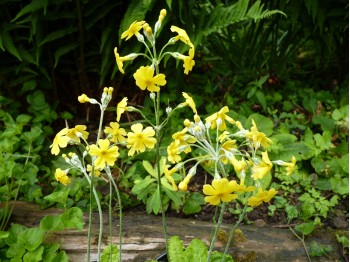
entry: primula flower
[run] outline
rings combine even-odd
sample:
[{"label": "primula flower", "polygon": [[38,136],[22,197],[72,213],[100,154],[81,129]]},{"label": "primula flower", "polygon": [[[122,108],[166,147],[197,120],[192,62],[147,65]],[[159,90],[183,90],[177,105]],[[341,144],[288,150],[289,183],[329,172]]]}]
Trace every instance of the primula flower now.
[{"label": "primula flower", "polygon": [[148,66],[144,67],[145,66],[141,66],[133,75],[135,80],[136,80],[136,84],[141,90],[145,90],[146,88],[151,92],[159,92],[160,90],[159,86],[163,86],[166,84],[165,75],[163,74],[159,74],[153,77],[154,73],[154,69],[152,67]]},{"label": "primula flower", "polygon": [[188,130],[189,129],[185,128],[183,130],[173,134],[172,137],[174,140],[178,140],[180,142],[176,145],[178,145],[180,151],[183,152],[187,153],[191,152],[191,148],[189,144],[192,144],[196,142],[197,140],[196,138],[188,134],[187,135]]},{"label": "primula flower", "polygon": [[229,159],[230,162],[233,166],[236,173],[239,174],[246,169],[247,169],[248,165],[247,166],[247,161],[243,160],[245,159],[243,157],[242,160],[238,160],[234,157],[233,157]]},{"label": "primula flower", "polygon": [[215,129],[218,125],[218,129],[221,131],[223,131],[227,129],[225,121],[227,121],[232,124],[236,123],[235,122],[232,118],[224,114],[229,112],[229,110],[227,106],[225,106],[218,112],[206,118],[206,122],[211,124],[211,129]]},{"label": "primula flower", "polygon": [[187,190],[188,189],[188,185],[190,181],[193,176],[193,174],[190,174],[186,175],[186,176],[183,181],[180,182],[178,187],[180,191],[184,191],[183,192]]},{"label": "primula flower", "polygon": [[[100,170],[95,167],[94,168],[94,172],[93,172],[95,177],[99,177],[101,173]],[[86,167],[86,169],[89,173],[89,176],[92,176],[92,167],[89,163]]]},{"label": "primula flower", "polygon": [[108,134],[112,135],[112,138],[109,140],[116,143],[118,142],[122,142],[126,141],[126,138],[125,138],[127,134],[124,128],[119,128],[119,124],[116,122],[111,122],[110,125],[110,127],[105,127],[104,131],[107,135]]},{"label": "primula flower", "polygon": [[172,176],[177,170],[177,167],[176,166],[170,170],[166,167],[168,166],[164,166],[163,171],[164,169],[164,174],[167,179],[171,184],[173,188],[175,191],[179,189],[178,188]]},{"label": "primula flower", "polygon": [[76,143],[80,143],[80,139],[82,136],[85,140],[87,139],[89,134],[86,130],[86,126],[84,125],[77,125],[73,128],[69,129],[67,135],[70,139],[75,141]]},{"label": "primula flower", "polygon": [[179,163],[181,160],[180,152],[181,154],[181,152],[179,148],[180,142],[179,140],[174,140],[167,148],[168,160],[172,163]]},{"label": "primula flower", "polygon": [[246,133],[246,137],[250,140],[253,141],[255,149],[256,148],[260,148],[258,147],[263,146],[264,148],[268,148],[273,142],[268,138],[267,138],[265,133],[261,132],[258,131],[256,124],[254,120],[252,120],[252,124],[251,131]]},{"label": "primula flower", "polygon": [[125,97],[117,104],[117,120],[119,123],[121,115],[122,114],[126,111],[128,111],[127,103],[128,99],[129,98]]},{"label": "primula flower", "polygon": [[238,197],[237,193],[236,195],[231,193],[236,189],[237,183],[233,180],[229,182],[226,178],[223,178],[219,180],[215,179],[212,181],[212,185],[204,185],[203,188],[203,193],[208,196],[205,197],[205,201],[211,204],[212,205],[217,205],[221,203],[222,202],[229,202]]},{"label": "primula flower", "polygon": [[180,28],[176,26],[171,26],[170,30],[173,32],[179,33],[177,34],[179,35],[175,37],[175,41],[181,40],[183,42],[192,48],[194,48],[194,47],[188,36],[186,31],[185,30]]},{"label": "primula flower", "polygon": [[91,156],[95,156],[97,157],[94,161],[95,167],[98,169],[103,170],[106,165],[113,166],[116,160],[119,155],[118,148],[117,146],[111,146],[110,148],[110,141],[107,139],[101,139],[97,141],[98,146],[94,144],[90,146],[89,153]]},{"label": "primula flower", "polygon": [[294,171],[295,166],[296,162],[296,158],[293,156],[292,155],[291,162],[292,163],[287,163],[285,164],[287,172],[286,176],[287,174],[287,176],[291,175]]},{"label": "primula flower", "polygon": [[273,188],[268,191],[263,191],[260,187],[258,193],[254,196],[250,197],[248,200],[248,205],[252,206],[250,207],[255,207],[261,205],[263,201],[264,202],[269,202],[277,193],[277,191]]},{"label": "primula flower", "polygon": [[143,127],[142,124],[138,123],[134,124],[130,127],[133,132],[128,132],[127,144],[127,148],[131,148],[130,149],[128,153],[128,156],[134,156],[136,150],[138,153],[143,152],[148,148],[150,149],[154,148],[155,144],[156,144],[156,140],[153,136],[155,135],[155,130],[151,127],[146,127],[143,131]]},{"label": "primula flower", "polygon": [[221,153],[220,159],[222,163],[227,164],[232,155],[231,152],[235,149],[237,148],[236,140],[233,140],[229,139],[222,144],[219,153],[220,151],[220,155]]},{"label": "primula flower", "polygon": [[184,106],[188,106],[186,105],[190,106],[194,113],[195,114],[197,114],[196,106],[194,101],[193,98],[186,93],[184,92],[182,92],[183,97],[187,100],[185,102],[180,105]]},{"label": "primula flower", "polygon": [[187,76],[190,70],[191,71],[194,65],[195,65],[195,61],[193,60],[194,56],[194,48],[190,48],[189,52],[189,56],[185,56],[184,60],[183,58],[184,63],[183,66],[185,70],[184,71],[184,72]]},{"label": "primula flower", "polygon": [[70,139],[67,135],[68,131],[69,131],[68,128],[65,128],[56,134],[56,135],[51,146],[50,145],[51,151],[51,153],[55,155],[58,155],[60,151],[60,148],[65,148],[67,145]]},{"label": "primula flower", "polygon": [[137,35],[142,28],[145,21],[139,21],[141,22],[134,21],[126,31],[122,33],[121,38],[122,39],[127,38],[124,40],[126,40],[130,39],[133,35]]},{"label": "primula flower", "polygon": [[85,94],[83,94],[79,96],[78,99],[79,102],[82,103],[90,102],[90,98]]},{"label": "primula flower", "polygon": [[64,185],[67,185],[71,183],[71,179],[67,176],[67,173],[63,170],[59,168],[57,168],[55,172],[55,179]]},{"label": "primula flower", "polygon": [[265,177],[270,171],[273,165],[268,156],[268,154],[267,152],[263,152],[262,155],[262,160],[258,165],[254,165],[252,168],[253,173],[252,173],[251,177],[255,180],[261,179]]},{"label": "primula flower", "polygon": [[116,60],[117,65],[119,70],[123,75],[125,72],[123,68],[123,62],[126,60],[123,60],[123,58],[119,56],[118,52],[117,51],[117,47],[115,47],[114,52]]}]

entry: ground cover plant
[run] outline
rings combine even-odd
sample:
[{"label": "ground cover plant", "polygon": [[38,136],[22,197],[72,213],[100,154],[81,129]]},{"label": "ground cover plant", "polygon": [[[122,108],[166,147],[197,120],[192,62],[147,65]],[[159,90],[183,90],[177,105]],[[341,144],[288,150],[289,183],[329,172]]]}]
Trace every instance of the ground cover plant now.
[{"label": "ground cover plant", "polygon": [[[141,65],[141,59],[134,59],[133,55],[123,57],[118,54],[142,53],[137,41],[112,41],[118,34],[110,24],[120,24],[119,35],[126,31],[131,23],[146,17],[155,24],[158,20],[152,11],[157,1],[150,1],[149,4],[132,1],[127,5],[121,1],[108,8],[88,1],[80,6],[79,29],[74,28],[75,19],[71,8],[57,3],[44,4],[39,0],[19,8],[10,0],[1,10],[7,19],[2,28],[1,45],[6,66],[1,67],[1,176],[2,207],[1,214],[3,235],[5,239],[12,206],[11,200],[19,199],[38,203],[43,206],[57,205],[63,208],[80,207],[83,211],[111,208],[117,214],[121,206],[143,208],[149,213],[185,216],[195,215],[203,219],[211,218],[215,210],[203,197],[204,176],[210,182],[213,165],[212,161],[202,161],[191,169],[177,166],[169,177],[170,165],[164,169],[170,145],[177,140],[171,137],[182,129],[183,118],[194,119],[191,110],[174,110],[178,105],[192,101],[204,119],[228,106],[230,110],[224,114],[251,131],[253,119],[258,131],[264,133],[272,142],[266,151],[270,159],[282,160],[270,172],[266,184],[278,192],[271,201],[256,208],[245,208],[242,200],[226,205],[232,216],[225,218],[234,222],[240,216],[246,224],[261,217],[269,223],[289,226],[302,239],[324,225],[346,230],[338,238],[345,256],[347,251],[346,239],[348,208],[348,97],[347,62],[338,58],[346,45],[347,23],[343,21],[345,9],[342,0],[331,6],[325,1],[316,6],[309,1],[293,4],[266,3],[270,10],[278,9],[284,12],[264,13],[259,1],[255,2],[255,10],[260,10],[260,15],[252,11],[254,5],[245,1],[231,1],[219,4],[208,1],[180,1],[180,5],[167,1],[172,10],[161,23],[165,27],[172,24],[183,25],[190,37],[194,52],[188,53],[189,44],[170,46],[169,52],[181,52],[176,55],[178,60],[166,59],[159,65],[167,77],[161,98],[153,98],[144,91],[135,92],[133,74]],[[75,98],[85,92],[88,98],[97,97],[102,93],[114,101],[129,98],[120,118],[124,121],[119,128],[127,129],[140,121],[140,111],[147,120],[141,125],[167,117],[170,111],[171,117],[157,136],[159,157],[149,152],[128,156],[128,150],[120,150],[116,166],[106,178],[111,181],[116,177],[115,193],[102,194],[111,190],[102,178],[96,179],[96,198],[91,197],[92,184],[77,171],[71,170],[72,182],[68,188],[54,180],[54,171],[75,157],[67,153],[66,159],[48,156],[55,134],[64,126],[73,127],[77,120],[92,130],[99,130],[97,105],[90,105],[91,100],[78,107]],[[72,27],[63,31],[50,22],[49,13],[60,11],[60,17],[68,17]],[[331,250],[316,244],[306,248],[310,256],[326,255]],[[182,54],[195,60],[195,65],[184,77],[181,59],[186,61]],[[115,104],[104,110],[106,123],[115,121]],[[291,161],[293,155],[296,161],[294,173],[285,177],[285,165]],[[174,32],[163,30],[157,41],[163,45]],[[87,83],[87,78],[94,79],[95,86],[114,86],[104,92]],[[120,78],[115,60],[123,63],[124,78]],[[173,191],[180,182],[187,184],[187,192]],[[76,65],[63,57],[73,53],[78,57]],[[116,9],[125,11],[124,16],[104,15]],[[66,75],[70,75],[71,90],[60,78]],[[100,27],[100,41],[89,41]],[[304,22],[298,23],[298,13],[294,10],[303,10]],[[72,40],[77,34],[81,41],[77,44],[62,36],[70,36]],[[154,100],[163,105],[154,114]],[[188,159],[196,157],[197,149],[187,153]],[[218,13],[227,13],[221,20],[214,19]],[[68,182],[68,178],[61,172],[60,180]],[[174,238],[172,245],[180,247],[180,242]],[[104,57],[101,61],[98,53],[91,50],[100,50]],[[156,134],[160,122],[152,125]],[[114,56],[112,51],[115,45],[119,47]],[[322,10],[332,10],[327,17]],[[182,92],[189,96],[183,102]],[[58,30],[49,34],[53,25]],[[316,24],[315,30],[305,30]],[[85,46],[89,46],[89,52],[83,52]],[[99,15],[91,19],[95,10]],[[43,62],[43,57],[52,57],[47,61]],[[54,93],[54,101],[47,93]],[[29,36],[25,40],[17,35]],[[323,39],[322,45],[315,39]],[[234,164],[229,172],[235,172]]]}]

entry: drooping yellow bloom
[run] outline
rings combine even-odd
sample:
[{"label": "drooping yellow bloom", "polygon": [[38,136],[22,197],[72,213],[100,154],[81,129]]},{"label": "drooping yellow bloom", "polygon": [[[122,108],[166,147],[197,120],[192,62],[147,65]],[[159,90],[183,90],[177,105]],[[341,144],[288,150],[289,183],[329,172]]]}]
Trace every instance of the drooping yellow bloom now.
[{"label": "drooping yellow bloom", "polygon": [[121,115],[122,114],[126,111],[128,111],[127,103],[128,99],[129,98],[125,97],[117,104],[117,120],[119,123]]},{"label": "drooping yellow bloom", "polygon": [[293,156],[292,155],[291,162],[292,163],[287,163],[285,164],[287,172],[286,176],[287,174],[287,176],[291,175],[294,171],[295,166],[296,162],[296,158]]},{"label": "drooping yellow bloom", "polygon": [[85,140],[87,139],[89,134],[86,130],[86,126],[84,125],[77,125],[73,128],[69,129],[67,135],[70,139],[75,141],[76,143],[80,143],[80,139],[82,136]]},{"label": "drooping yellow bloom", "polygon": [[116,122],[111,122],[110,125],[110,127],[105,127],[104,131],[107,135],[108,134],[112,135],[112,138],[110,138],[110,141],[117,143],[118,142],[122,142],[126,141],[126,136],[127,134],[124,128],[120,128],[119,124]]},{"label": "drooping yellow bloom", "polygon": [[206,121],[207,122],[211,124],[211,129],[215,129],[218,125],[218,129],[221,131],[223,131],[227,129],[225,121],[230,122],[228,123],[234,124],[235,122],[232,118],[226,115],[226,113],[230,112],[227,106],[225,106],[218,112],[213,114],[205,119]]},{"label": "drooping yellow bloom", "polygon": [[130,148],[128,154],[128,156],[134,156],[136,150],[138,153],[143,152],[148,148],[150,149],[154,148],[154,147],[156,143],[156,139],[154,138],[155,132],[153,128],[151,127],[146,127],[143,131],[143,127],[141,123],[136,123],[138,124],[134,124],[130,127],[133,132],[128,132],[127,143],[127,148]]},{"label": "drooping yellow bloom", "polygon": [[196,106],[194,101],[193,98],[186,93],[184,92],[182,92],[183,97],[187,100],[183,103],[182,102],[182,106],[188,106],[186,105],[190,106],[194,113],[195,114],[197,114]]},{"label": "drooping yellow bloom", "polygon": [[195,64],[195,61],[193,60],[194,56],[194,48],[190,48],[189,52],[189,56],[186,56],[184,60],[183,58],[184,63],[183,66],[185,70],[184,71],[185,74],[187,75],[192,69]]},{"label": "drooping yellow bloom", "polygon": [[125,73],[123,68],[123,64],[124,60],[123,61],[122,57],[120,57],[117,51],[117,47],[115,47],[114,52],[116,60],[117,65],[120,72],[123,74]]},{"label": "drooping yellow bloom", "polygon": [[71,183],[71,179],[67,176],[67,173],[63,170],[59,168],[57,168],[55,172],[55,179],[64,185],[67,185]]},{"label": "drooping yellow bloom", "polygon": [[180,182],[178,187],[180,191],[184,191],[183,192],[187,190],[188,189],[188,185],[191,180],[191,179],[193,176],[193,174],[190,174],[186,175],[186,176],[183,181]]},{"label": "drooping yellow bloom", "polygon": [[124,40],[126,40],[130,39],[133,35],[137,35],[142,28],[145,21],[139,21],[141,22],[134,21],[127,30],[122,33],[121,38],[122,39],[127,38]]},{"label": "drooping yellow bloom", "polygon": [[235,192],[239,193],[250,192],[254,191],[257,189],[253,186],[249,186],[247,187],[244,183],[244,179],[241,179],[240,184],[237,184],[235,187]]},{"label": "drooping yellow bloom", "polygon": [[196,142],[197,141],[196,138],[188,134],[188,128],[185,128],[181,131],[177,132],[172,135],[172,138],[175,140],[179,140],[178,147],[182,149],[179,151],[187,153],[191,152],[191,148],[189,144],[192,144]]},{"label": "drooping yellow bloom", "polygon": [[101,139],[97,141],[97,145],[94,144],[90,146],[89,153],[92,156],[96,156],[96,159],[94,160],[94,164],[97,169],[103,170],[106,165],[113,166],[116,160],[119,155],[118,148],[117,146],[111,146],[110,148],[110,141],[107,139]]},{"label": "drooping yellow bloom", "polygon": [[178,188],[172,176],[178,169],[177,170],[176,166],[170,170],[165,166],[163,169],[164,170],[164,174],[167,179],[171,184],[173,188],[175,191],[179,189]]},{"label": "drooping yellow bloom", "polygon": [[247,169],[248,165],[247,166],[247,161],[242,158],[242,160],[238,160],[234,157],[233,157],[229,159],[230,162],[233,166],[236,173],[239,174],[244,170]]},{"label": "drooping yellow bloom", "polygon": [[168,160],[172,163],[179,163],[181,160],[180,152],[181,154],[181,152],[179,148],[180,142],[179,140],[174,140],[167,148]]},{"label": "drooping yellow bloom", "polygon": [[258,147],[263,146],[264,148],[268,148],[273,142],[268,138],[267,138],[265,133],[261,132],[258,131],[256,124],[254,120],[252,120],[252,124],[251,131],[246,133],[246,136],[251,142],[252,140],[255,148],[260,148]]},{"label": "drooping yellow bloom", "polygon": [[151,92],[159,92],[160,90],[159,86],[164,86],[166,83],[165,76],[164,74],[160,74],[153,76],[154,74],[154,70],[152,67],[148,66],[144,67],[145,66],[141,66],[133,75],[135,80],[136,80],[136,85],[142,90],[148,89]]},{"label": "drooping yellow bloom", "polygon": [[235,190],[237,185],[236,181],[232,180],[233,181],[229,181],[225,178],[223,178],[219,180],[215,179],[212,181],[212,185],[204,185],[203,188],[203,193],[208,196],[205,197],[205,201],[211,204],[212,205],[217,205],[221,203],[222,202],[229,202],[238,197],[238,195],[236,194],[232,194],[234,190]]},{"label": "drooping yellow bloom", "polygon": [[252,173],[251,177],[255,180],[261,179],[265,177],[270,171],[273,165],[268,156],[268,155],[267,151],[262,153],[262,160],[258,165],[254,165],[252,168],[253,173]]},{"label": "drooping yellow bloom", "polygon": [[85,94],[83,94],[79,96],[78,99],[79,102],[82,103],[90,102],[90,98]]},{"label": "drooping yellow bloom", "polygon": [[261,205],[263,201],[264,202],[269,202],[277,193],[277,191],[273,188],[268,191],[263,191],[260,187],[258,193],[254,196],[250,197],[248,200],[248,205],[252,206],[250,207],[255,207]]},{"label": "drooping yellow bloom", "polygon": [[227,164],[229,160],[230,156],[230,152],[237,148],[236,140],[234,140],[228,139],[228,140],[224,142],[221,146],[220,151],[219,149],[220,155],[220,159],[222,163]]},{"label": "drooping yellow bloom", "polygon": [[181,40],[183,42],[187,45],[191,47],[192,48],[194,48],[194,46],[190,40],[188,36],[186,31],[185,30],[180,28],[176,26],[171,26],[170,30],[173,32],[175,32],[179,35],[175,37],[175,41]]},{"label": "drooping yellow bloom", "polygon": [[51,146],[50,145],[51,151],[51,153],[55,155],[58,155],[60,151],[60,148],[65,148],[67,145],[70,139],[67,135],[68,131],[69,131],[68,128],[65,128],[56,134],[56,135]]},{"label": "drooping yellow bloom", "polygon": [[[100,170],[95,167],[94,168],[94,172],[93,172],[95,177],[99,177],[101,174]],[[86,169],[89,173],[89,176],[93,175],[92,174],[92,167],[89,163],[86,167]]]}]

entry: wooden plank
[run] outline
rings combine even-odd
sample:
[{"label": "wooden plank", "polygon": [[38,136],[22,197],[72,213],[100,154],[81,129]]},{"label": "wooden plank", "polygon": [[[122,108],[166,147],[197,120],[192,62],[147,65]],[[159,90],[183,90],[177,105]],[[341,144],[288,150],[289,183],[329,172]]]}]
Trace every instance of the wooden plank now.
[{"label": "wooden plank", "polygon": [[[256,254],[256,261],[286,261],[299,262],[308,261],[301,242],[295,238],[290,230],[281,228],[275,228],[267,225],[261,226],[247,225],[243,225],[239,227],[242,231],[246,239],[244,242],[235,243],[231,248],[230,252],[241,258],[248,254]],[[122,248],[123,256],[123,261],[145,261],[150,259],[154,259],[165,250],[165,242],[163,236],[163,230],[161,216],[148,215],[144,212],[125,212],[123,216],[123,244]],[[87,235],[87,228],[88,216],[85,214],[85,226],[83,230],[66,230],[57,232],[53,232],[48,235],[46,241],[59,243],[66,252],[72,262],[77,262],[86,261]],[[169,236],[175,235],[179,235],[185,244],[189,244],[193,238],[197,237],[209,244],[209,239],[211,228],[211,223],[203,221],[198,221],[194,219],[187,219],[167,217],[168,232]],[[38,225],[42,217],[46,215],[60,214],[64,211],[56,208],[50,208],[45,210],[41,210],[38,205],[22,202],[17,202],[12,217],[12,222],[22,224],[29,227]],[[329,257],[314,258],[313,261],[342,261],[334,235],[334,231],[330,230],[326,230],[307,238],[307,245],[314,240],[320,243],[331,245],[334,251]],[[97,214],[94,214],[92,229],[91,246],[91,261],[97,261],[97,242],[99,227]],[[107,223],[107,214],[104,215],[103,242],[102,249],[109,243],[108,235],[109,229]],[[112,239],[113,243],[118,244],[119,240],[118,233],[118,218],[114,216],[113,227],[113,235]],[[225,244],[224,241],[217,241],[215,249],[222,250]],[[229,233],[230,225],[224,224],[223,229]]]}]

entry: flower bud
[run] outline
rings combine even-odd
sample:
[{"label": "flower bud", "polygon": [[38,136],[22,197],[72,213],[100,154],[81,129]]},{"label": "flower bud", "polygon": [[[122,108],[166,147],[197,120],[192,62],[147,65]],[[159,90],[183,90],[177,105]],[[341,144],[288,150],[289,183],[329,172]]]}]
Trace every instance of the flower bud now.
[{"label": "flower bud", "polygon": [[78,99],[79,102],[82,103],[90,102],[90,98],[85,94],[83,94],[79,96]]}]

